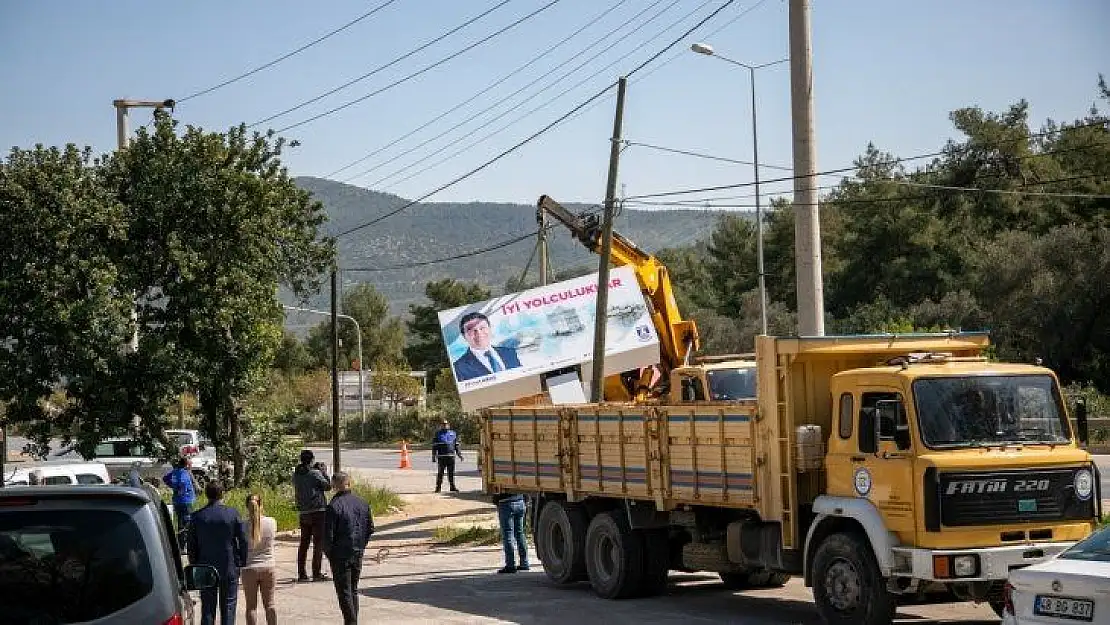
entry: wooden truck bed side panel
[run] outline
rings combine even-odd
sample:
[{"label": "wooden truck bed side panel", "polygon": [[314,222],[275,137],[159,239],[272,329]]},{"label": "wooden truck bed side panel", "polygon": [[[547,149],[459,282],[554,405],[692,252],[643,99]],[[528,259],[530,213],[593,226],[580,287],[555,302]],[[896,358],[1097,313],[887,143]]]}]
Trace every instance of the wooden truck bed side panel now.
[{"label": "wooden truck bed side panel", "polygon": [[705,405],[648,407],[615,405],[560,407],[495,408],[483,412],[483,478],[487,491],[534,491],[563,492],[572,501],[594,496],[653,500],[660,510],[685,504],[752,507],[757,479],[753,463],[752,430],[756,405]]}]

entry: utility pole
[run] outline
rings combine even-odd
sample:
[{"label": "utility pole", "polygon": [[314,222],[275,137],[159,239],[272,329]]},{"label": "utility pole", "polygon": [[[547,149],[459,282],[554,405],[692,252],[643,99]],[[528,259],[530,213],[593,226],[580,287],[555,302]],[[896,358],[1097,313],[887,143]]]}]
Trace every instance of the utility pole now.
[{"label": "utility pole", "polygon": [[789,0],[789,34],[791,73],[791,97],[792,111],[795,235],[798,312],[798,334],[802,336],[824,336],[823,286],[818,198],[816,179],[816,146],[815,142],[810,7],[810,0]]},{"label": "utility pole", "polygon": [[602,227],[603,231],[599,263],[599,277],[595,318],[595,336],[593,352],[593,364],[591,384],[591,402],[600,403],[603,398],[605,349],[608,301],[608,286],[615,199],[622,134],[622,125],[625,94],[627,80],[623,76],[618,79],[617,103],[614,121]]},{"label": "utility pole", "polygon": [[340,454],[339,391],[338,356],[339,337],[338,332],[338,271],[334,267],[331,272],[331,299],[330,303],[331,321],[331,339],[332,397],[332,474],[340,470]]},{"label": "utility pole", "polygon": [[547,237],[546,214],[542,207],[537,207],[537,211],[536,215],[538,226],[539,267],[539,281],[541,286],[547,285],[549,277],[548,274],[548,252]]}]

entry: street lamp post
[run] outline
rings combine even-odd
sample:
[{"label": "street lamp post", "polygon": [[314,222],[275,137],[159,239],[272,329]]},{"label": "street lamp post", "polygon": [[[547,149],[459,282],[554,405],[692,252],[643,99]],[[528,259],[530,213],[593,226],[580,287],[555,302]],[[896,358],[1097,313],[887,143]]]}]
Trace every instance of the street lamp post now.
[{"label": "street lamp post", "polygon": [[747,69],[749,73],[751,88],[753,160],[755,199],[757,238],[757,263],[758,285],[760,296],[761,324],[761,332],[764,336],[768,333],[767,310],[763,244],[763,219],[760,189],[760,181],[758,145],[755,70],[787,62],[790,59],[783,59],[773,62],[752,66],[720,55],[715,52],[711,45],[703,43],[693,43],[690,49],[696,53],[714,57],[737,66]]},{"label": "street lamp post", "polygon": [[[337,314],[336,317],[348,320],[354,324],[356,331],[357,347],[359,366],[358,372],[360,389],[359,398],[360,411],[362,422],[365,423],[366,415],[365,396],[364,373],[364,363],[363,359],[361,330],[357,320],[348,315],[341,314]],[[283,305],[283,309],[322,315],[331,316],[330,312],[316,310],[291,306]],[[338,403],[339,399],[337,396],[334,400]]]}]

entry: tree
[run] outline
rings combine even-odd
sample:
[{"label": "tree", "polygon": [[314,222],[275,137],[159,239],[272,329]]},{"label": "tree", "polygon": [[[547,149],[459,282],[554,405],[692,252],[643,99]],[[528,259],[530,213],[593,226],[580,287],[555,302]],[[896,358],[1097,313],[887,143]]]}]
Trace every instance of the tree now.
[{"label": "tree", "polygon": [[490,298],[490,291],[480,284],[463,282],[452,279],[444,279],[426,284],[425,294],[432,303],[425,305],[409,305],[413,319],[407,323],[411,339],[404,351],[408,363],[415,369],[430,371],[450,367],[443,340],[437,313],[440,311],[482,301]]},{"label": "tree", "polygon": [[151,131],[141,128],[130,146],[108,162],[107,183],[124,207],[129,230],[119,263],[124,267],[121,283],[125,291],[140,294],[138,310],[140,325],[139,371],[163,387],[177,391],[183,381],[198,389],[203,427],[218,446],[227,446],[235,463],[235,482],[242,479],[241,400],[265,375],[282,340],[282,310],[276,295],[281,284],[303,298],[318,290],[325,271],[334,263],[334,242],[321,236],[320,227],[326,219],[323,207],[292,181],[280,160],[286,142],[270,133],[249,135],[243,125],[215,134],[189,125],[179,135],[177,122],[159,115]]},{"label": "tree", "polygon": [[372,386],[376,395],[388,401],[392,409],[397,410],[401,404],[415,401],[421,394],[423,387],[420,380],[412,376],[408,370],[389,366],[375,369],[372,379]]},{"label": "tree", "polygon": [[[100,164],[92,160],[90,150],[70,145],[60,149],[40,146],[30,150],[13,149],[0,166],[0,239],[4,240],[0,263],[0,403],[7,403],[4,422],[25,425],[24,431],[40,444],[39,453],[46,453],[46,441],[53,436],[76,436],[84,453],[90,452],[98,437],[126,431],[142,400],[134,387],[125,393],[119,376],[130,368],[131,360],[120,347],[130,337],[130,298],[125,295],[115,252],[125,244],[129,229],[124,207],[104,184]],[[47,401],[56,390],[69,399],[59,410]]]},{"label": "tree", "polygon": [[[342,301],[342,312],[356,319],[362,332],[363,357],[365,361],[361,366],[365,369],[375,368],[380,365],[394,365],[402,363],[404,359],[403,351],[405,340],[403,323],[400,319],[389,315],[389,304],[385,297],[370,284],[360,283],[344,294]],[[307,340],[308,350],[314,361],[314,366],[330,368],[330,356],[331,328],[329,319],[313,328]],[[338,322],[340,339],[339,360],[341,369],[351,367],[358,356],[357,350],[358,340],[354,325],[348,320],[340,318]]]},{"label": "tree", "polygon": [[285,330],[282,341],[275,354],[273,366],[287,376],[299,375],[314,365],[314,360],[305,343],[294,334]]}]

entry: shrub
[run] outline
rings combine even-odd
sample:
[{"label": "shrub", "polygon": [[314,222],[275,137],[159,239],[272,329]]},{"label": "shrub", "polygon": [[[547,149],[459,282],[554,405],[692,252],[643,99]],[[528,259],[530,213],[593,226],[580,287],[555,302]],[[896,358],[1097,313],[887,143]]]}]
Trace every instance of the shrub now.
[{"label": "shrub", "polygon": [[[293,489],[291,484],[283,484],[276,487],[265,486],[253,488],[238,488],[229,490],[225,495],[224,503],[237,509],[244,520],[248,518],[245,503],[248,494],[257,493],[261,495],[266,515],[275,518],[279,531],[291,530],[299,528],[299,515],[296,509]],[[403,508],[404,502],[396,493],[386,488],[356,482],[352,488],[355,493],[367,500],[375,517],[385,516]]]},{"label": "shrub", "polygon": [[284,438],[280,417],[276,417],[270,412],[250,416],[249,425],[249,444],[246,451],[245,481],[247,485],[255,487],[260,486],[274,487],[291,481],[291,476],[298,459],[298,448]]}]

